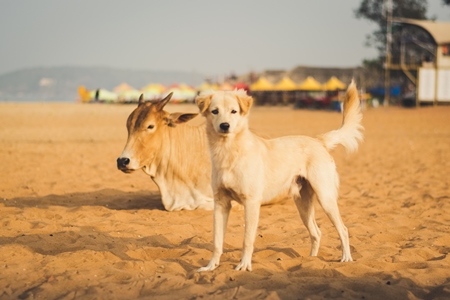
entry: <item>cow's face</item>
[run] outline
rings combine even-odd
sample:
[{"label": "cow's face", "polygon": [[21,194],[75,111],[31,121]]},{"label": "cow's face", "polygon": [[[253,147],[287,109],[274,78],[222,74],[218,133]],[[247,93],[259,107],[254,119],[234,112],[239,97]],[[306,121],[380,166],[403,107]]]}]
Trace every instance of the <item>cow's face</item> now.
[{"label": "cow's face", "polygon": [[130,115],[127,120],[128,139],[124,149],[121,155],[117,160],[117,168],[125,173],[129,173],[147,166],[152,163],[157,155],[162,151],[171,151],[164,148],[171,146],[162,144],[165,131],[170,130],[178,124],[186,122],[198,115],[196,114],[169,113],[163,110],[164,106],[168,103],[172,95],[170,93],[167,97],[160,101],[154,102],[144,102],[141,95],[138,106]]}]

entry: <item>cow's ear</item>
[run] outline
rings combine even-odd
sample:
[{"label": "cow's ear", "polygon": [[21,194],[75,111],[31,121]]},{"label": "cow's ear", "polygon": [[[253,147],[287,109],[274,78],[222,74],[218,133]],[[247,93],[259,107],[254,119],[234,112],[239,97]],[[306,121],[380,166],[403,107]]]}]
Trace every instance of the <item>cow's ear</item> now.
[{"label": "cow's ear", "polygon": [[253,103],[253,99],[251,96],[245,95],[236,95],[241,111],[242,116],[243,115],[246,115],[249,111]]},{"label": "cow's ear", "polygon": [[166,122],[168,126],[175,127],[177,124],[181,124],[189,121],[194,118],[199,114],[196,113],[172,113],[166,118]]},{"label": "cow's ear", "polygon": [[170,100],[173,94],[173,92],[172,92],[169,94],[163,99],[156,103],[156,107],[158,111],[162,111],[164,107]]},{"label": "cow's ear", "polygon": [[199,94],[201,95],[197,96],[195,100],[197,105],[199,108],[201,113],[204,113],[208,108],[211,102],[212,96],[214,95],[210,94]]}]

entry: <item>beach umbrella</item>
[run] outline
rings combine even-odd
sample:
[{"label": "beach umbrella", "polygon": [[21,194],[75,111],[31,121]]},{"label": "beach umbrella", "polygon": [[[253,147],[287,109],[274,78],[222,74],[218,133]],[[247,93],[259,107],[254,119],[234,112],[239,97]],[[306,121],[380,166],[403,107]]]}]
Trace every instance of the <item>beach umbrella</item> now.
[{"label": "beach umbrella", "polygon": [[288,77],[286,76],[279,82],[275,85],[274,90],[285,91],[290,91],[298,89],[297,85]]},{"label": "beach umbrella", "polygon": [[298,89],[300,90],[309,91],[315,91],[322,90],[322,85],[312,77],[310,76],[309,76],[299,85]]},{"label": "beach umbrella", "polygon": [[264,77],[260,77],[257,81],[250,86],[250,90],[253,91],[268,91],[273,90],[273,84],[272,84]]},{"label": "beach umbrella", "polygon": [[334,76],[333,76],[323,85],[323,89],[330,91],[339,90],[345,90],[346,86],[344,83]]}]

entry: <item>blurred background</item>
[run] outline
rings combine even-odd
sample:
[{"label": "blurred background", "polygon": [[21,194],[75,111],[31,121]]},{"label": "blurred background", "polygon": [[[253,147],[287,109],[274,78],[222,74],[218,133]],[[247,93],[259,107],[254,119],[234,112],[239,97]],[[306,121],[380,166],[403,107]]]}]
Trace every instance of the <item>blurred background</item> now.
[{"label": "blurred background", "polygon": [[414,106],[418,103],[450,102],[450,90],[444,88],[450,81],[450,0],[425,0],[267,1],[180,1],[69,1],[43,0],[39,1],[0,1],[0,37],[3,42],[0,48],[0,101],[30,101],[135,102],[142,93],[146,99],[158,99],[173,91],[173,102],[189,102],[202,90],[244,88],[255,97],[257,105],[288,105],[339,110],[339,98],[352,78],[356,81],[365,105],[376,106],[384,104]]}]

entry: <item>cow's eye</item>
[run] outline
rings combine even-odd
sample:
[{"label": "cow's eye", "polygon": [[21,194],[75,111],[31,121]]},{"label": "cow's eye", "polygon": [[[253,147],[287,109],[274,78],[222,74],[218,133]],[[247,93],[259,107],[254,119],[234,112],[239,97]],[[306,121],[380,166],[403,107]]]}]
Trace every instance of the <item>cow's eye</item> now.
[{"label": "cow's eye", "polygon": [[148,129],[152,129],[156,126],[153,125],[150,125],[146,128]]},{"label": "cow's eye", "polygon": [[211,111],[212,114],[217,115],[219,111],[217,110],[219,109],[215,109]]},{"label": "cow's eye", "polygon": [[232,114],[236,114],[238,112],[236,110],[232,110],[231,112]]}]

